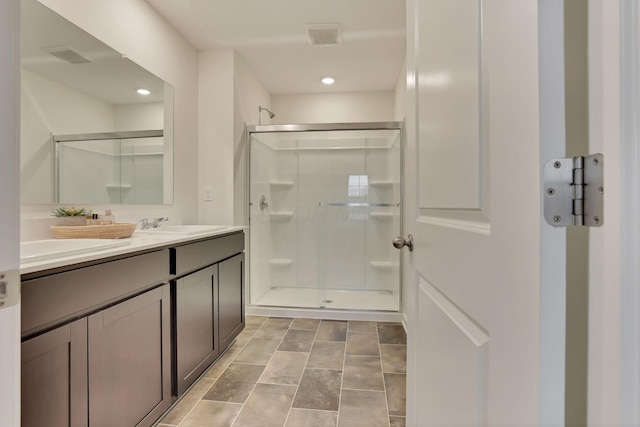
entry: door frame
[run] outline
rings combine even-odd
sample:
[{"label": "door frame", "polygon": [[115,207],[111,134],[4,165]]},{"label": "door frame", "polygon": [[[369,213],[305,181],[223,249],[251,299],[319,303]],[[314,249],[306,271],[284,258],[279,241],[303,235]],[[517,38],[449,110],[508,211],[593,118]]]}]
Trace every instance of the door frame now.
[{"label": "door frame", "polygon": [[[567,302],[566,291],[567,283],[566,258],[561,260],[546,255],[545,246],[558,248],[566,254],[567,234],[565,229],[553,227],[544,221],[544,193],[543,177],[541,172],[539,198],[540,196],[540,297],[539,320],[540,335],[539,356],[539,401],[538,416],[540,425],[564,425],[565,420],[566,370],[566,330]],[[538,5],[539,91],[539,121],[540,137],[539,170],[542,171],[546,162],[552,158],[564,157],[566,144],[565,99],[564,1],[540,0]]]},{"label": "door frame", "polygon": [[638,126],[640,119],[640,77],[638,29],[640,22],[640,10],[633,0],[589,0],[589,65],[590,153],[603,152],[605,160],[604,176],[605,188],[605,226],[591,230],[590,258],[588,403],[588,421],[591,426],[639,425],[640,421],[640,410],[637,403],[640,396],[640,273],[637,260],[640,255],[640,175],[637,170],[640,163],[640,132]]},{"label": "door frame", "polygon": [[640,12],[637,2],[630,0],[622,0],[620,15],[621,88],[620,130],[621,158],[621,194],[625,195],[621,200],[621,215],[622,229],[621,265],[621,328],[620,354],[621,371],[620,397],[621,425],[640,425],[640,408],[638,404],[640,400],[640,270],[637,263],[640,258],[640,184],[640,46],[639,38]]},{"label": "door frame", "polygon": [[[20,213],[19,156],[20,146],[19,142],[20,126],[19,114],[20,98],[20,63],[19,54],[20,2],[16,0],[0,1],[0,58],[2,58],[2,71],[0,77],[0,227],[2,234],[0,241],[0,271],[19,270]],[[5,424],[9,427],[18,427],[20,423],[20,302],[17,305],[0,309],[0,368],[0,413]]]}]

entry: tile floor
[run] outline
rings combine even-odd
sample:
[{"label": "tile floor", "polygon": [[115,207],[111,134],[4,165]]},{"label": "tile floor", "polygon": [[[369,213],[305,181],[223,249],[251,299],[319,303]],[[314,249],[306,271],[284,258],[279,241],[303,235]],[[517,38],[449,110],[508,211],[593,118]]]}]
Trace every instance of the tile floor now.
[{"label": "tile floor", "polygon": [[398,427],[405,426],[406,340],[402,324],[396,323],[247,316],[245,329],[239,336],[236,342],[203,376],[186,395],[160,422],[157,427],[206,427]]}]

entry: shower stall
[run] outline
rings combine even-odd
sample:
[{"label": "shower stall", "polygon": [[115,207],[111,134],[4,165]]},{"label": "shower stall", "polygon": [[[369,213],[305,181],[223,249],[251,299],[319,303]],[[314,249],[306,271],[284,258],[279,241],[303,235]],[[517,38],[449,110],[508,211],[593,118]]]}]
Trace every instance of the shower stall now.
[{"label": "shower stall", "polygon": [[53,186],[54,202],[60,204],[81,202],[88,204],[163,204],[165,166],[163,130],[143,130],[136,131],[62,135],[52,135],[54,159],[54,173]]},{"label": "shower stall", "polygon": [[401,234],[401,184],[402,122],[337,124],[252,126],[247,129],[249,154],[250,302],[253,307],[283,307],[398,312],[400,308],[400,252],[392,247],[392,239]]}]

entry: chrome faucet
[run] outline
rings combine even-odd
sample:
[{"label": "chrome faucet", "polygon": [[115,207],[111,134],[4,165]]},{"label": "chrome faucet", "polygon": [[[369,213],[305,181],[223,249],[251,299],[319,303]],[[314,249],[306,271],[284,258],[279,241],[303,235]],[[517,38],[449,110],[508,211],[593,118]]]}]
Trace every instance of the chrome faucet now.
[{"label": "chrome faucet", "polygon": [[155,229],[160,227],[162,222],[168,221],[170,219],[167,217],[155,217],[152,224],[151,223],[151,228],[153,228]]},{"label": "chrome faucet", "polygon": [[167,217],[157,217],[151,222],[146,218],[144,218],[140,220],[139,221],[141,225],[141,229],[144,230],[155,229],[160,228],[162,222],[168,221],[170,219]]}]

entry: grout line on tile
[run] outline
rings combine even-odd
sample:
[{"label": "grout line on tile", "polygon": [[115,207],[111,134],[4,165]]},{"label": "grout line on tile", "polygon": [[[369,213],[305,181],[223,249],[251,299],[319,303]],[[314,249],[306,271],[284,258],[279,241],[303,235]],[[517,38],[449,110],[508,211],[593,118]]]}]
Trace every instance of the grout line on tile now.
[{"label": "grout line on tile", "polygon": [[342,388],[342,390],[359,391],[369,392],[376,393],[384,393],[386,396],[386,392],[383,390],[378,390],[364,389],[348,387],[344,387],[346,388]]},{"label": "grout line on tile", "polygon": [[[320,329],[321,319],[313,339],[311,347],[307,353],[307,357],[305,362],[301,376],[296,387],[296,391],[290,405],[289,411],[285,420],[283,427],[286,426],[292,410],[293,409],[293,405],[297,396],[300,384],[308,363],[313,346],[316,341],[316,338]],[[290,323],[293,324],[295,320]]]},{"label": "grout line on tile", "polygon": [[[342,371],[345,369],[330,368],[320,367],[309,367],[307,368],[305,364],[305,369],[321,370],[334,371]],[[344,366],[342,367],[344,368]]]},{"label": "grout line on tile", "polygon": [[253,363],[238,362],[234,362],[232,361],[229,365],[231,364],[242,365],[260,366],[266,366],[265,364]]},{"label": "grout line on tile", "polygon": [[343,388],[345,371],[347,350],[349,334],[349,325],[347,322],[347,329],[345,339],[345,346],[344,350],[343,359],[341,379],[339,394],[338,408],[336,420],[336,426],[340,425],[339,424],[340,418],[340,412],[342,401]]},{"label": "grout line on tile", "polygon": [[382,355],[378,326],[378,322],[376,322],[376,334],[378,349],[380,356],[380,361],[383,384],[384,397],[386,412],[386,418],[387,426],[391,427],[390,426],[389,407],[388,398],[384,373],[384,369]]}]

